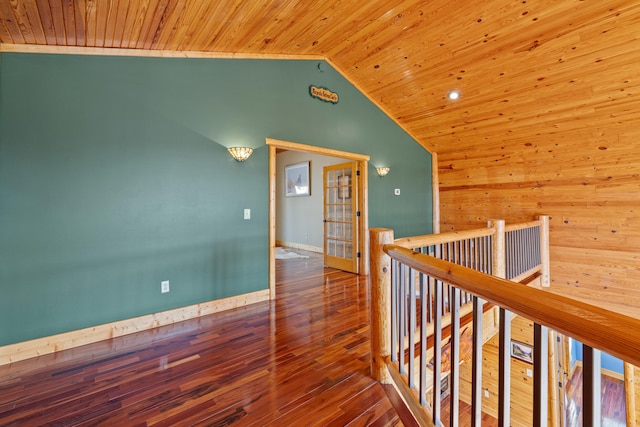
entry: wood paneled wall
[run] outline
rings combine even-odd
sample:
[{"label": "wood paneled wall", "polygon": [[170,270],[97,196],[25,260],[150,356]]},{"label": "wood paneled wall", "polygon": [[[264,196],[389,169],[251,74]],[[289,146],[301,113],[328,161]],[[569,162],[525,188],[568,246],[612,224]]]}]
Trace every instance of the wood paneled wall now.
[{"label": "wood paneled wall", "polygon": [[570,294],[596,304],[610,303],[612,307],[634,316],[640,316],[640,124],[640,14],[635,3],[610,2],[603,11],[595,4],[585,7],[575,5],[574,13],[566,16],[554,15],[549,25],[540,25],[541,32],[518,45],[514,26],[510,26],[513,43],[504,51],[486,52],[494,61],[478,59],[467,66],[464,80],[480,77],[484,85],[471,84],[478,91],[469,94],[431,120],[432,128],[425,134],[429,144],[438,152],[442,231],[465,229],[491,218],[503,218],[510,222],[530,219],[537,214],[550,214],[552,291]]}]

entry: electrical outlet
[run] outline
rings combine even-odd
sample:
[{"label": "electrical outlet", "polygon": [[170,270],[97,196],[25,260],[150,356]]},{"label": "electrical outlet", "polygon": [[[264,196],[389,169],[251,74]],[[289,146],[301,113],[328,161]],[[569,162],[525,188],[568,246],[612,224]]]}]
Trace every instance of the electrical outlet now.
[{"label": "electrical outlet", "polygon": [[166,293],[170,292],[170,281],[162,281],[161,284],[161,293]]},{"label": "electrical outlet", "polygon": [[394,189],[394,194],[395,196],[399,196],[401,194],[401,190],[399,188],[395,188],[397,189]]},{"label": "electrical outlet", "polygon": [[490,390],[486,389],[484,391],[484,397],[489,398],[490,394],[489,395],[489,391]]}]

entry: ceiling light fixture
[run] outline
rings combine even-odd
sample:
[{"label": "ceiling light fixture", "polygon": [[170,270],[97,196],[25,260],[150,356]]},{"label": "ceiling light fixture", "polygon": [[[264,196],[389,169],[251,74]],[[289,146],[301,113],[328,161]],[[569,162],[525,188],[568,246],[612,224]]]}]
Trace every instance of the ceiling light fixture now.
[{"label": "ceiling light fixture", "polygon": [[447,96],[449,100],[456,100],[460,98],[460,92],[457,90],[453,90],[449,91]]},{"label": "ceiling light fixture", "polygon": [[227,149],[229,152],[236,161],[242,162],[248,159],[251,155],[253,151],[253,149],[248,147],[232,147]]}]

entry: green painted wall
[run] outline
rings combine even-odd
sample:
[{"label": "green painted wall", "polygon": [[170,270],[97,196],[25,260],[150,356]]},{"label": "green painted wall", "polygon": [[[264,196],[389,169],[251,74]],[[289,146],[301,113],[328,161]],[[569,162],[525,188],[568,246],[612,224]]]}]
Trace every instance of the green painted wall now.
[{"label": "green painted wall", "polygon": [[[11,343],[267,288],[268,284],[268,153],[265,136],[370,155],[370,226],[394,227],[398,236],[431,232],[431,156],[326,63],[320,71],[317,61],[134,58],[4,53],[0,58],[0,346]],[[309,97],[309,84],[327,87],[341,96],[337,106]],[[225,147],[244,144],[257,149],[246,163],[232,161]],[[385,179],[375,176],[374,164],[393,168]],[[160,281],[171,280],[171,293],[160,294]],[[252,208],[252,220],[242,220],[243,208]],[[401,188],[402,196],[393,197],[393,188]]]}]

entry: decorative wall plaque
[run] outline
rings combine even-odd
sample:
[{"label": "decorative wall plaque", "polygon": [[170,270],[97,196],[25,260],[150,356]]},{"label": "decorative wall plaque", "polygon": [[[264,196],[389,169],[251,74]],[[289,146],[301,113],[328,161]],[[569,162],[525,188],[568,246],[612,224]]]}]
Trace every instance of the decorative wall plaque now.
[{"label": "decorative wall plaque", "polygon": [[311,97],[319,99],[323,101],[332,103],[337,104],[339,100],[338,94],[327,89],[322,87],[317,87],[313,85],[309,85],[309,93]]}]

